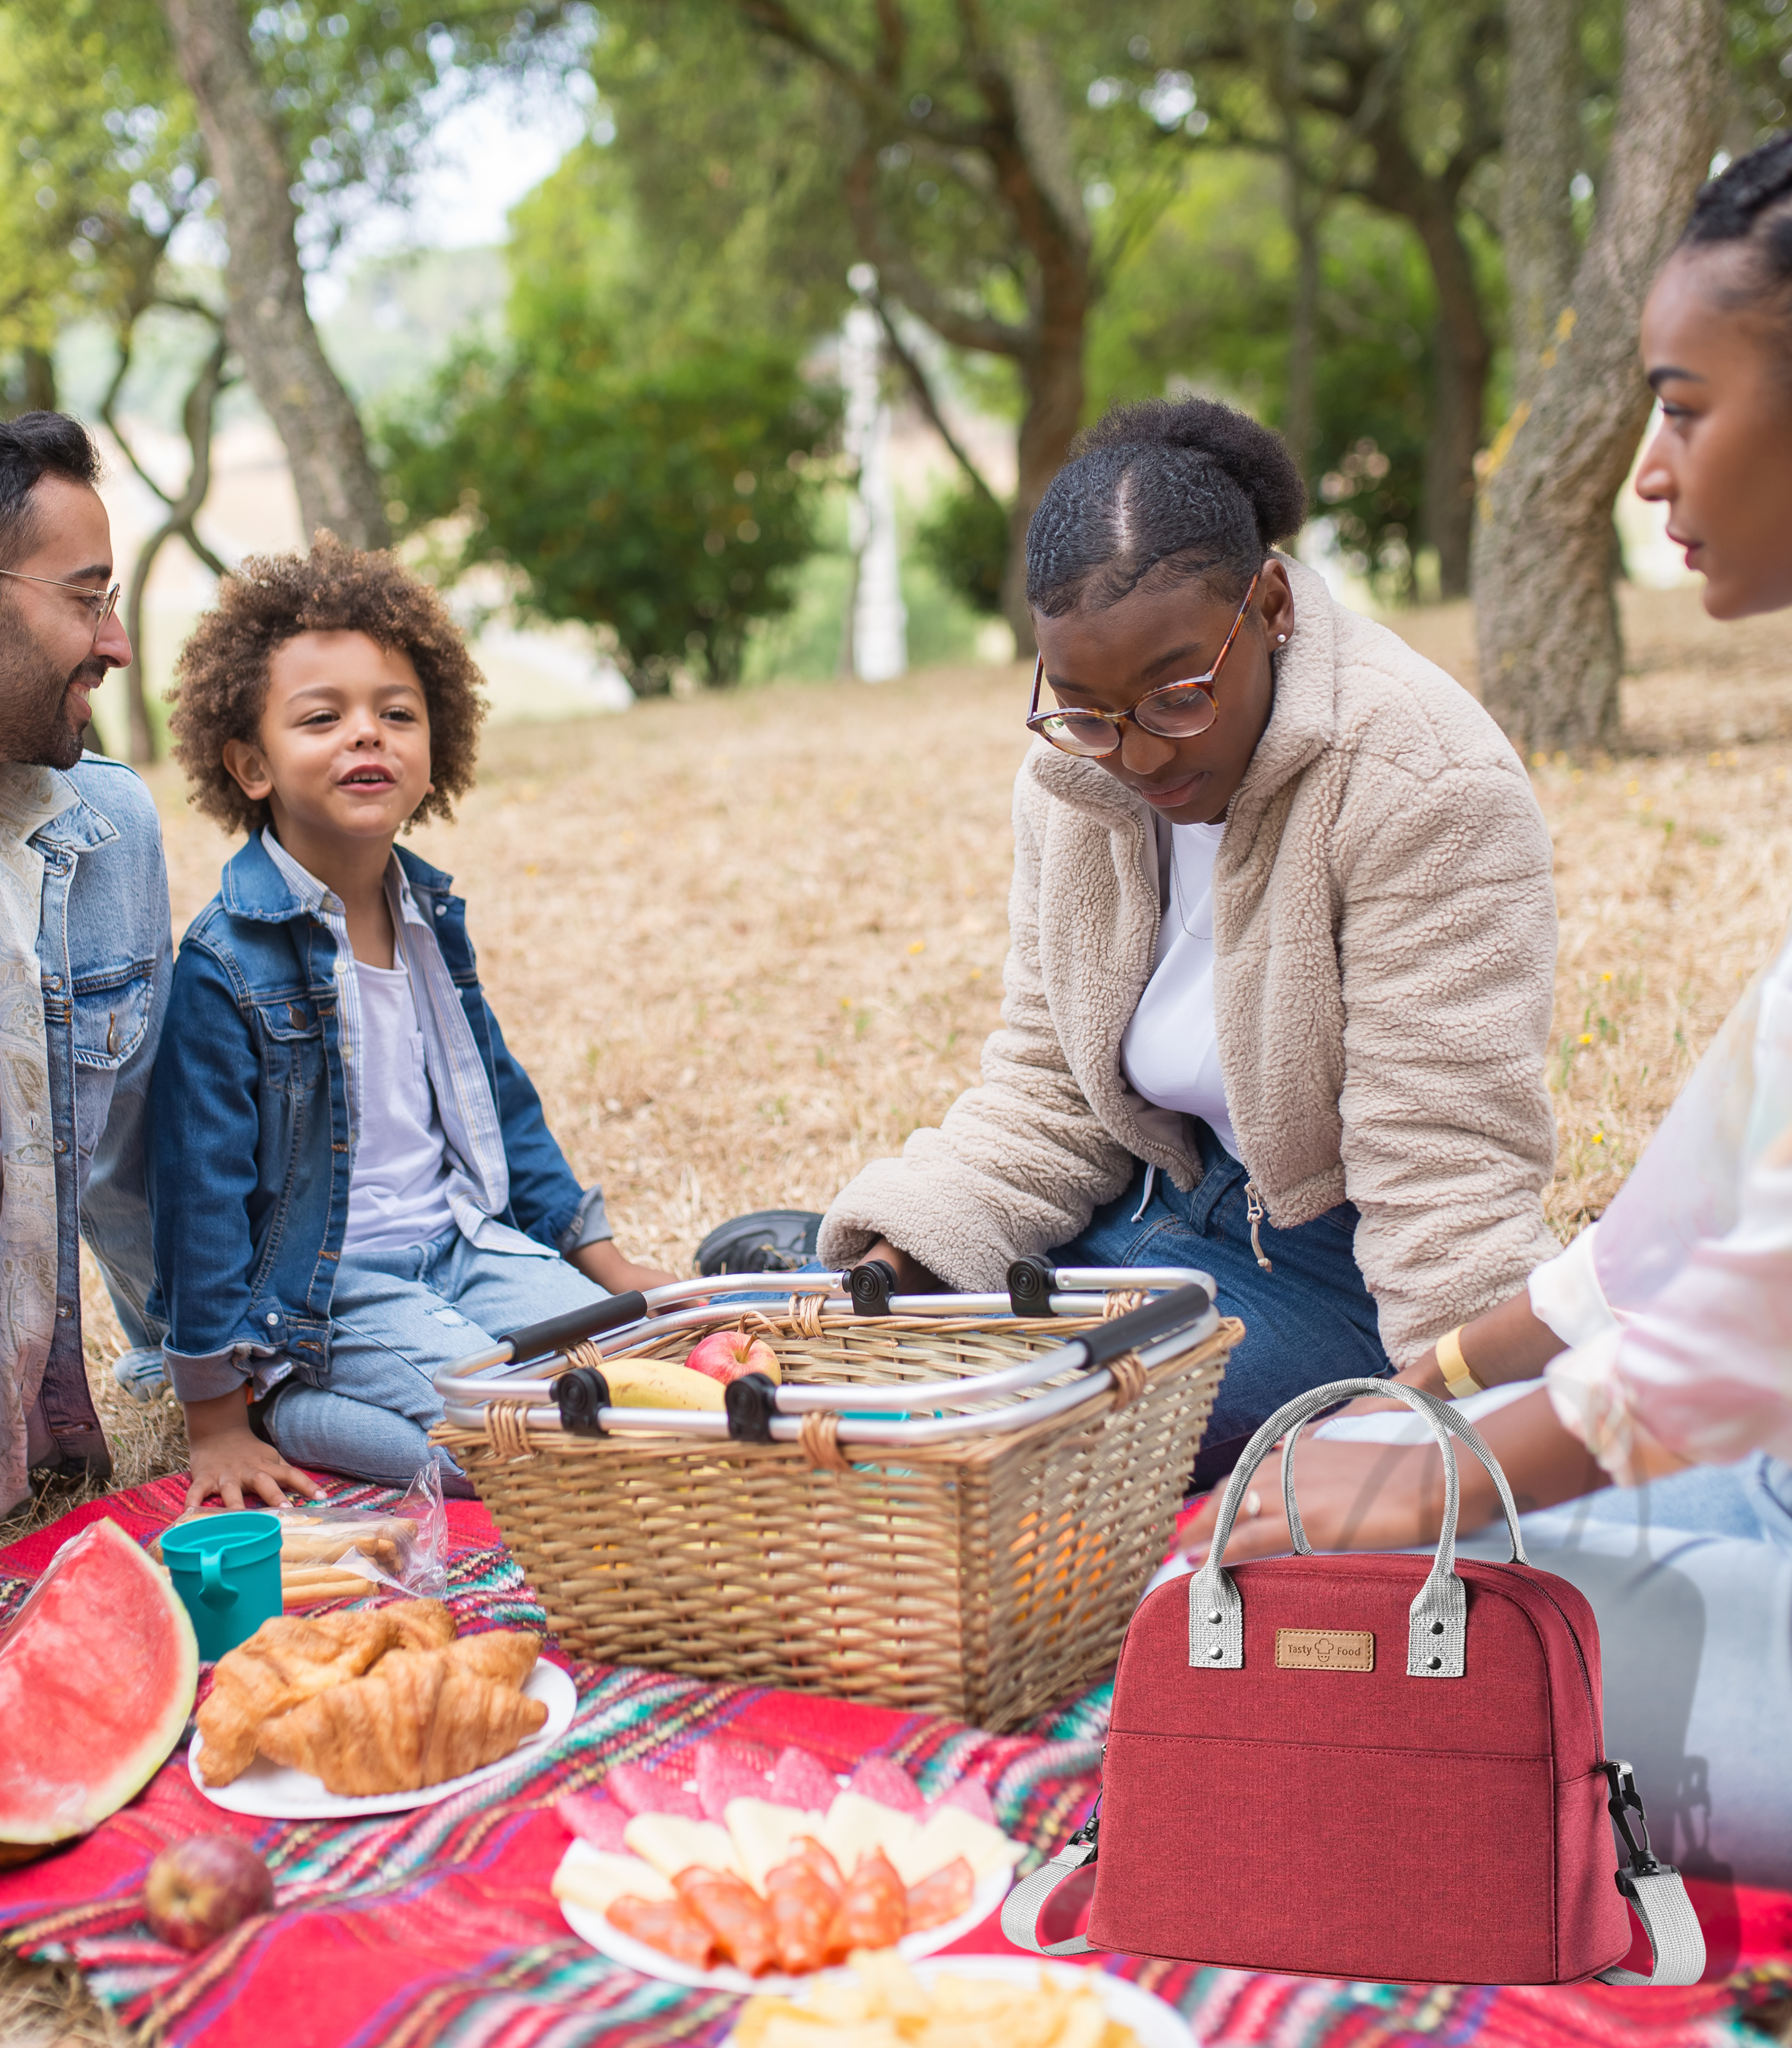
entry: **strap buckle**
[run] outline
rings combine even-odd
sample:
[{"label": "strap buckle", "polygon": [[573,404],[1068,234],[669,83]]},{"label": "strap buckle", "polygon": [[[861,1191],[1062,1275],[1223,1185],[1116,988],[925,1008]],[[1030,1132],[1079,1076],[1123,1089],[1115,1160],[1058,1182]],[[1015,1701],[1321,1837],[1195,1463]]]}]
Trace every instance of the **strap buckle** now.
[{"label": "strap buckle", "polygon": [[[1653,1853],[1645,1811],[1630,1763],[1622,1760],[1607,1760],[1600,1764],[1612,1790],[1606,1805],[1630,1860],[1627,1867],[1614,1873],[1618,1890],[1628,1898],[1636,1897],[1634,1879],[1644,1876],[1678,1875],[1674,1867],[1662,1863]],[[1630,1816],[1635,1815],[1636,1833],[1633,1833]]]},{"label": "strap buckle", "polygon": [[[1101,1795],[1098,1793],[1096,1804],[1085,1823],[1069,1837],[1064,1849],[1085,1846],[1094,1851],[1097,1850],[1100,1814]],[[1093,1860],[1092,1856],[1084,1860],[1086,1863]]]}]

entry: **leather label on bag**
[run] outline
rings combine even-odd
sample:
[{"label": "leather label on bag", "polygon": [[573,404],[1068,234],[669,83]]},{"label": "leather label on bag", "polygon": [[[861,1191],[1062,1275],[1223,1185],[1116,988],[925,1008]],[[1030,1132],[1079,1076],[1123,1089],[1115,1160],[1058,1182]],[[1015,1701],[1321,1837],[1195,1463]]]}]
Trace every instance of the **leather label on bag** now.
[{"label": "leather label on bag", "polygon": [[1276,1631],[1275,1663],[1278,1668],[1300,1670],[1369,1672],[1374,1669],[1374,1635],[1371,1632],[1282,1628]]}]

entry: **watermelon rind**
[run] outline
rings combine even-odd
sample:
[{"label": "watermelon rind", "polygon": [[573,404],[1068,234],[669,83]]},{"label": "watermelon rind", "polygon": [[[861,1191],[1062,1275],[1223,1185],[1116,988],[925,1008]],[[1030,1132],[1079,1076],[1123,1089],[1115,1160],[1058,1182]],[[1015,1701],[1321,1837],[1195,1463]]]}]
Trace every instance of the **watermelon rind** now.
[{"label": "watermelon rind", "polygon": [[[180,1741],[193,1706],[199,1670],[198,1647],[191,1621],[169,1577],[117,1523],[107,1518],[96,1522],[64,1543],[0,1641],[0,1727],[6,1729],[5,1761],[0,1763],[0,1864],[19,1860],[8,1851],[37,1852],[87,1833],[140,1792]],[[45,1637],[56,1638],[57,1670],[75,1674],[76,1681],[33,1697],[32,1664],[45,1647]],[[160,1700],[144,1696],[143,1658],[134,1651],[156,1634]],[[128,1673],[142,1709],[118,1725],[117,1689]],[[85,1759],[79,1780],[68,1771],[71,1751]],[[96,1706],[83,1723],[81,1681]]]}]

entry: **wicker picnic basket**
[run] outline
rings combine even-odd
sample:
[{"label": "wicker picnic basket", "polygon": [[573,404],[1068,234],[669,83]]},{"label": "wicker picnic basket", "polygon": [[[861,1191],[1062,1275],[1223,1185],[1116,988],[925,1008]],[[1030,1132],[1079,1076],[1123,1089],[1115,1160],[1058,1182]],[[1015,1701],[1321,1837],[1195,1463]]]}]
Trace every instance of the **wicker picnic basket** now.
[{"label": "wicker picnic basket", "polygon": [[[885,1314],[854,1313],[847,1275],[792,1277],[790,1298],[683,1309],[655,1290],[655,1313],[598,1341],[561,1324],[524,1332],[441,1376],[448,1418],[436,1433],[462,1464],[545,1605],[549,1626],[572,1654],[606,1662],[668,1669],[711,1681],[764,1683],[942,1714],[1003,1731],[1084,1689],[1115,1658],[1134,1605],[1164,1553],[1227,1357],[1243,1328],[1215,1314],[1205,1275],[1103,1274],[1131,1291],[1093,1292],[1083,1272],[1055,1276],[1082,1291],[1045,1294],[1060,1313],[1016,1315],[1003,1297],[909,1297]],[[623,1356],[682,1360],[707,1328],[744,1326],[773,1344],[785,1383],[730,1387],[728,1414],[605,1407],[583,1434],[562,1420],[566,1375]],[[548,1332],[555,1351],[519,1379],[514,1360],[539,1350]],[[1139,1308],[1150,1282],[1182,1290]]]}]

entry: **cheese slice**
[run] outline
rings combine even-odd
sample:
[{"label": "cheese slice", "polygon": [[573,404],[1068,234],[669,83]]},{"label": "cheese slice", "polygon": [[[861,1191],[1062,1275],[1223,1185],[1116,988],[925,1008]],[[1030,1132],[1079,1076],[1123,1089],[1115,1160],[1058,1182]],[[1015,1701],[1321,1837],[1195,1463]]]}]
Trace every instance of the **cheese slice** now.
[{"label": "cheese slice", "polygon": [[673,1887],[660,1872],[637,1856],[595,1850],[588,1844],[576,1841],[569,1847],[553,1875],[551,1888],[555,1897],[603,1914],[617,1898],[630,1895],[652,1902],[673,1898]]},{"label": "cheese slice", "polygon": [[743,1797],[727,1802],[723,1818],[733,1843],[739,1865],[748,1883],[763,1895],[770,1872],[789,1859],[796,1838],[806,1835],[820,1840],[824,1825],[823,1814],[754,1798]]},{"label": "cheese slice", "polygon": [[660,1813],[642,1813],[631,1817],[624,1830],[624,1846],[670,1879],[694,1864],[739,1876],[743,1875],[727,1830],[720,1824]]},{"label": "cheese slice", "polygon": [[898,1852],[920,1833],[920,1825],[912,1816],[862,1795],[844,1790],[835,1798],[826,1816],[820,1839],[846,1876],[851,1876],[861,1856],[879,1848],[899,1869]]},{"label": "cheese slice", "polygon": [[913,1887],[960,1856],[965,1859],[979,1883],[996,1870],[1017,1864],[1025,1852],[1022,1846],[1002,1834],[1000,1831],[959,1808],[941,1807],[906,1840],[888,1853],[905,1885]]}]

